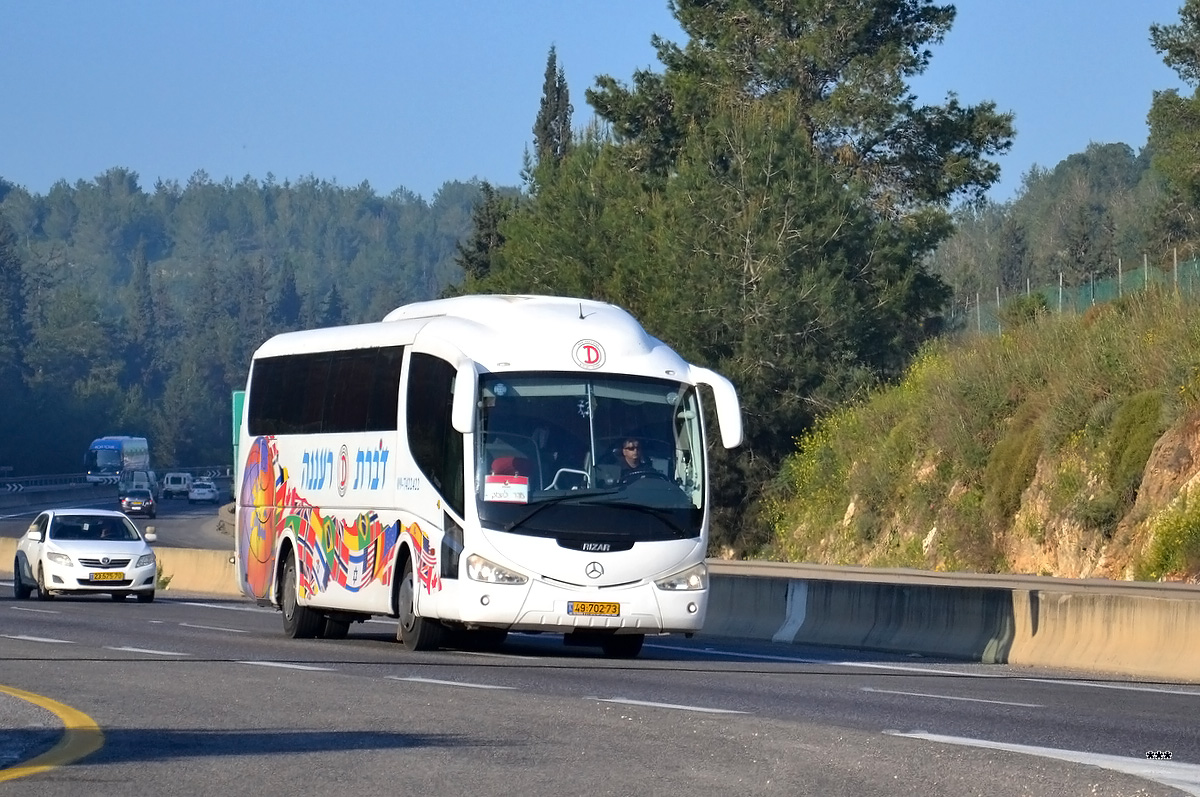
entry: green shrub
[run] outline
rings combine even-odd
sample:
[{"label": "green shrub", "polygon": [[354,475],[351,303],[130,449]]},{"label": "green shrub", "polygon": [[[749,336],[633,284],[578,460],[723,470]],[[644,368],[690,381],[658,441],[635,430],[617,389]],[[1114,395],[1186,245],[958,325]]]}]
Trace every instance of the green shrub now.
[{"label": "green shrub", "polygon": [[159,589],[168,589],[167,588],[173,577],[174,576],[164,575],[163,569],[161,563],[157,565],[156,582],[156,588]]},{"label": "green shrub", "polygon": [[1200,574],[1200,501],[1190,500],[1184,495],[1177,505],[1160,516],[1151,526],[1152,540],[1147,550],[1135,566],[1135,577],[1140,580],[1158,580],[1167,576],[1193,577]]},{"label": "green shrub", "polygon": [[1136,394],[1125,400],[1115,414],[1108,438],[1108,473],[1109,483],[1121,503],[1122,510],[1132,503],[1154,445],[1165,430],[1162,418],[1162,394],[1156,390],[1147,390]]}]

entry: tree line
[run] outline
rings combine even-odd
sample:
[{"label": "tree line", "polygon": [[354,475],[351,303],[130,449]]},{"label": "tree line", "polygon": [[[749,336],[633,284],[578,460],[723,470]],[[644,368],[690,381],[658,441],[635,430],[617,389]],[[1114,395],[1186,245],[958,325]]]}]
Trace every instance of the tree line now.
[{"label": "tree line", "polygon": [[292,183],[247,179],[215,183],[199,171],[184,185],[160,181],[147,193],[133,171],[115,167],[91,180],[55,184],[44,197],[0,180],[0,407],[0,464],[14,468],[10,475],[79,472],[88,442],[104,434],[133,434],[151,438],[156,467],[226,464],[231,457],[231,392],[244,386],[251,352],[271,335],[288,330],[378,320],[397,305],[434,296],[458,278],[457,246],[470,229],[472,211],[481,193],[477,183],[446,182],[430,203],[404,190],[380,197],[366,184],[347,188],[312,177]]}]

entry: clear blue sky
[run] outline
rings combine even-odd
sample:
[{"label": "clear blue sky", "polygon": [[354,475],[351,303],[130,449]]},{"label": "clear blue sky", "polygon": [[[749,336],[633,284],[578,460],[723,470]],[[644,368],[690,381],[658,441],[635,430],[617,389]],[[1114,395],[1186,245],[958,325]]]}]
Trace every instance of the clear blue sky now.
[{"label": "clear blue sky", "polygon": [[[348,187],[366,181],[381,195],[403,187],[430,200],[445,180],[485,179],[500,185],[517,185],[541,91],[547,50],[554,43],[570,89],[578,128],[592,116],[583,93],[603,73],[628,83],[637,68],[661,69],[649,41],[654,32],[682,44],[683,34],[662,0],[524,0],[508,3],[460,0],[358,0],[349,4],[298,0],[0,0],[0,177],[43,195],[56,180],[89,180],[116,165],[136,171],[146,191],[160,178],[183,182],[203,168],[213,180],[322,178]],[[1181,85],[1149,45],[1149,24],[1178,22],[1179,0],[963,0],[953,30],[936,51],[930,70],[913,85],[923,102],[939,102],[952,90],[967,104],[991,99],[1016,114],[1017,137],[992,198],[1009,199],[1032,164],[1050,167],[1094,141],[1143,147],[1152,91]]]}]

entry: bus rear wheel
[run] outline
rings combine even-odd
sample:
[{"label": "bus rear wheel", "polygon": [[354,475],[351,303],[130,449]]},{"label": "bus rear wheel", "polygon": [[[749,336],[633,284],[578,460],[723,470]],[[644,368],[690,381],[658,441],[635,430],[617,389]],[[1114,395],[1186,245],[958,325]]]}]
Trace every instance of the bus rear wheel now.
[{"label": "bus rear wheel", "polygon": [[324,618],[320,613],[299,604],[297,593],[297,577],[295,556],[289,554],[285,563],[280,602],[284,618],[284,629],[286,634],[293,638],[314,638],[324,627]]},{"label": "bus rear wheel", "polygon": [[417,651],[435,649],[442,643],[443,626],[435,620],[417,616],[415,612],[415,577],[411,558],[405,562],[398,592],[398,619],[397,638],[408,650]]}]

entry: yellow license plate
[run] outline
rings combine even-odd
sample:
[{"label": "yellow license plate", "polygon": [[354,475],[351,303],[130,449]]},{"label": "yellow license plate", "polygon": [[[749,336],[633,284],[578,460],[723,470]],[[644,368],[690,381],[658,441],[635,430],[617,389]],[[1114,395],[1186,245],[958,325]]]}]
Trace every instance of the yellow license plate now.
[{"label": "yellow license plate", "polygon": [[116,581],[123,580],[124,576],[123,572],[95,572],[91,574],[91,581]]},{"label": "yellow license plate", "polygon": [[571,601],[567,603],[568,609],[568,614],[573,615],[606,616],[619,616],[619,603],[613,602],[601,602]]}]

